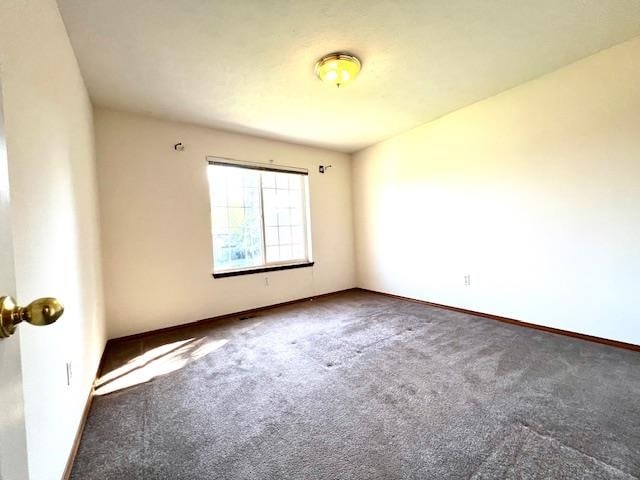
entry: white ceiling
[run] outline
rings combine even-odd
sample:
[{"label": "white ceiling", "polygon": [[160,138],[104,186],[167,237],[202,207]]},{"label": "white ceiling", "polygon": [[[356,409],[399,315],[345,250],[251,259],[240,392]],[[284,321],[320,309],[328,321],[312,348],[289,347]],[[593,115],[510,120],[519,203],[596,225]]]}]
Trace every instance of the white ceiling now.
[{"label": "white ceiling", "polygon": [[[59,0],[59,4],[93,102],[97,105],[350,152],[379,141],[640,34],[640,0],[152,0]],[[355,53],[363,60],[363,70],[355,82],[340,90],[321,83],[313,74],[315,59],[338,49]]]}]

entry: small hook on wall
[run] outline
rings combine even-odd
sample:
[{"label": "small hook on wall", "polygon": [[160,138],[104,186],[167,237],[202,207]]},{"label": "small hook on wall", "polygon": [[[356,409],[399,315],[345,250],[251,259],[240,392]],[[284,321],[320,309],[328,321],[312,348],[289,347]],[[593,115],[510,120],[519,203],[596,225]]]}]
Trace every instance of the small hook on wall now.
[{"label": "small hook on wall", "polygon": [[332,167],[332,165],[320,165],[319,168],[319,173],[323,174],[327,171],[326,170]]},{"label": "small hook on wall", "polygon": [[183,152],[185,148],[183,143],[181,142],[178,143],[174,145],[174,150],[178,151],[179,152]]}]

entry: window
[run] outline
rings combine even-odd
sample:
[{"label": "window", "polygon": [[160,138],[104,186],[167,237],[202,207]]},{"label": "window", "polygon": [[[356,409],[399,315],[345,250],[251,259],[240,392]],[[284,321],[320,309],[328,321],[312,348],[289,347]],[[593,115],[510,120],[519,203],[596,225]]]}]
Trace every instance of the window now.
[{"label": "window", "polygon": [[222,159],[210,159],[208,169],[211,202],[214,269],[214,277],[220,277],[260,271],[312,266],[308,214],[308,176],[306,170],[285,170],[275,166],[248,164]]}]

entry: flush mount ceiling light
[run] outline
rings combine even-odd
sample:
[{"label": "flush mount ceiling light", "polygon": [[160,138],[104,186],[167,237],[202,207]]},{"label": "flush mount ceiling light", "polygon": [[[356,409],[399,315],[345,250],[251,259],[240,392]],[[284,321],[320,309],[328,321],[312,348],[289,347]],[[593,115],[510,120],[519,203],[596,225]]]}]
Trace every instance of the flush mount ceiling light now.
[{"label": "flush mount ceiling light", "polygon": [[353,55],[346,53],[341,53],[337,52],[326,55],[317,61],[315,67],[315,71],[318,77],[324,82],[340,87],[350,83],[357,76],[361,69],[361,63],[359,59]]}]

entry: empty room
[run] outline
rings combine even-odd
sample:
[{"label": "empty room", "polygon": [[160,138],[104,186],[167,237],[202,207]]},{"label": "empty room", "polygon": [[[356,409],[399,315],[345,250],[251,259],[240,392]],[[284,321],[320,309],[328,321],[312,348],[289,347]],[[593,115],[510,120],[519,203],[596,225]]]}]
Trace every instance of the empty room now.
[{"label": "empty room", "polygon": [[640,1],[621,0],[0,0],[0,480],[282,480],[497,479],[640,480]]}]

